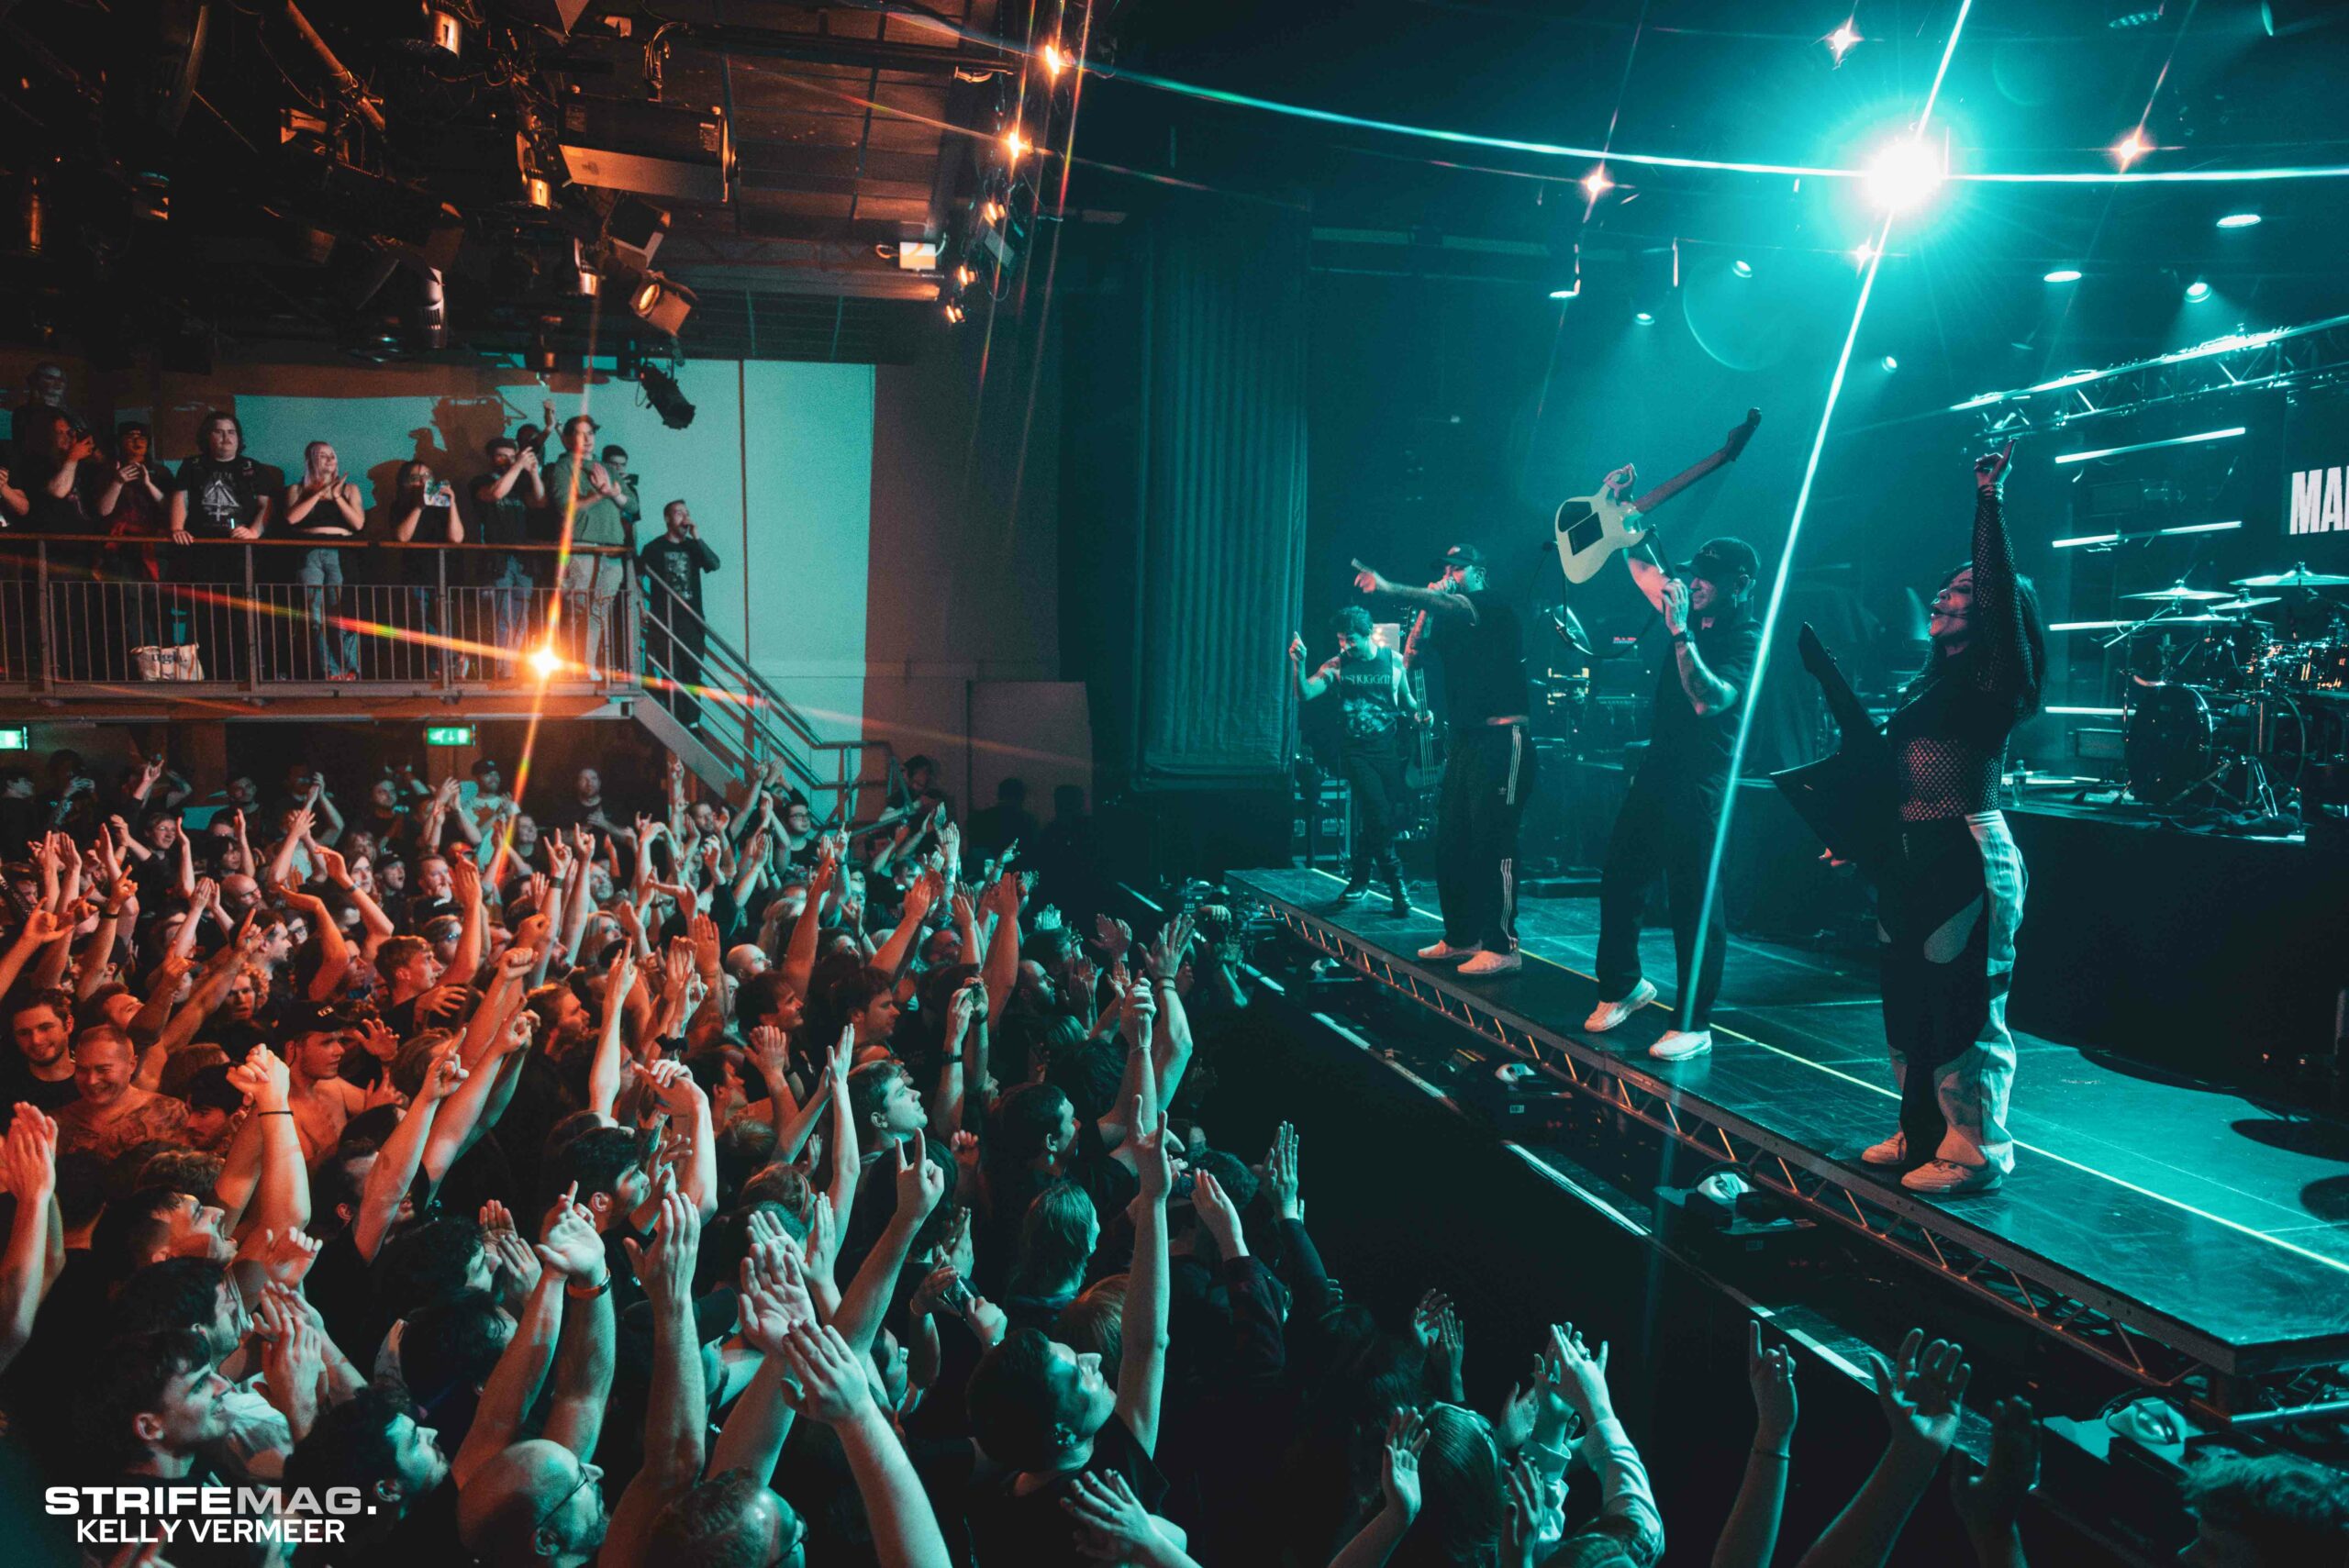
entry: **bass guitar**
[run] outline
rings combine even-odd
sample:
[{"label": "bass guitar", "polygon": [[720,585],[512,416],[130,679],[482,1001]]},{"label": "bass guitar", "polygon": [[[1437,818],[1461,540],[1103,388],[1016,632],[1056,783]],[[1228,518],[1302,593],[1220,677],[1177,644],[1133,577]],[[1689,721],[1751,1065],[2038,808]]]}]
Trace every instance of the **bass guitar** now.
[{"label": "bass guitar", "polygon": [[1878,885],[1898,850],[1899,828],[1891,749],[1884,735],[1853,691],[1829,651],[1808,623],[1801,628],[1798,646],[1803,665],[1817,681],[1840,732],[1838,751],[1815,762],[1771,774],[1771,781],[1836,858],[1854,862]]},{"label": "bass guitar", "polygon": [[1616,485],[1606,485],[1596,495],[1566,499],[1557,509],[1553,524],[1556,548],[1567,580],[1577,584],[1590,581],[1615,552],[1634,547],[1648,538],[1652,529],[1635,526],[1643,517],[1684,489],[1739,458],[1760,423],[1760,410],[1753,407],[1715,452],[1635,499],[1625,499]]},{"label": "bass guitar", "polygon": [[1405,784],[1409,791],[1421,792],[1433,788],[1441,779],[1442,764],[1434,726],[1427,708],[1425,673],[1417,664],[1418,648],[1427,626],[1429,612],[1421,610],[1415,617],[1406,636],[1400,655],[1407,681],[1418,708],[1405,760]]}]

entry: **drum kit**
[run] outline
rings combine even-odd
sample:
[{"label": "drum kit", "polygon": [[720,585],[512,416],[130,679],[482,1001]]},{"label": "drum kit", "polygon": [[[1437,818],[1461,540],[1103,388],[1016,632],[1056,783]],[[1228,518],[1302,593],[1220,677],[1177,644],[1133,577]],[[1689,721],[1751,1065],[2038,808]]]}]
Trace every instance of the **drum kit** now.
[{"label": "drum kit", "polygon": [[2148,617],[2122,627],[2107,646],[2125,646],[2128,678],[2122,745],[2131,796],[2155,808],[2183,807],[2200,794],[2273,814],[2315,768],[2332,773],[2349,762],[2349,620],[2341,608],[2349,576],[2295,569],[2232,581],[2232,594],[2179,584],[2123,597],[2155,605]]}]

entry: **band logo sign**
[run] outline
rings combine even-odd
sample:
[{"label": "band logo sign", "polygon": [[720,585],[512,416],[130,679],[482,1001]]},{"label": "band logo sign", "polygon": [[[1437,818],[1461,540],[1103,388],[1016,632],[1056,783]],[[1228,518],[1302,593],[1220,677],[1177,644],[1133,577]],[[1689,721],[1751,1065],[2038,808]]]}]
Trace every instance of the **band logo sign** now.
[{"label": "band logo sign", "polygon": [[2284,530],[2289,536],[2334,536],[2343,539],[2342,549],[2349,550],[2349,397],[2329,396],[2298,400],[2288,408],[2284,441]]},{"label": "band logo sign", "polygon": [[2292,473],[2288,532],[2297,535],[2343,531],[2343,466],[2309,469]]}]

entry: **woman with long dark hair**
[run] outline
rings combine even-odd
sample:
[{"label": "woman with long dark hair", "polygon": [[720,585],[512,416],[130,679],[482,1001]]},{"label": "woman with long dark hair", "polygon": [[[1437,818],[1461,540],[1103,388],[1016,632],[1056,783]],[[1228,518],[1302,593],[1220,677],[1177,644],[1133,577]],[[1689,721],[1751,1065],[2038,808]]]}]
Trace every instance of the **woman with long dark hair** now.
[{"label": "woman with long dark hair", "polygon": [[1900,1130],[1862,1153],[1866,1164],[1903,1167],[1903,1186],[1943,1196],[1986,1192],[1999,1186],[2014,1160],[2006,1118],[2016,1059],[2004,1012],[2026,882],[2022,862],[1999,808],[2007,737],[2039,707],[2045,661],[2044,628],[2032,585],[2016,572],[2001,509],[2007,451],[1976,461],[1976,506],[1971,561],[1949,573],[1934,598],[1930,624],[1932,653],[1887,728],[1899,795],[1900,850],[1879,891],[1883,1007],[1900,1103]]}]

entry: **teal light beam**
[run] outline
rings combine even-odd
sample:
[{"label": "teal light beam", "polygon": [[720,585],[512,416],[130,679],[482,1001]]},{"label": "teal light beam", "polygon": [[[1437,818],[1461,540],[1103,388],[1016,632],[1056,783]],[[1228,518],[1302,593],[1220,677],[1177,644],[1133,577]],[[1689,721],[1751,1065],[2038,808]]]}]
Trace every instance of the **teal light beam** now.
[{"label": "teal light beam", "polygon": [[[1719,881],[1737,802],[1736,782],[1742,775],[1758,696],[1765,678],[1791,568],[1829,433],[1896,216],[1887,210],[1871,250],[1849,327],[1837,359],[1800,484],[1762,624],[1760,643],[1751,678],[1738,704],[1738,720],[1728,775],[1730,783],[1712,843],[1693,954],[1701,958],[1716,912]],[[1926,133],[1974,0],[1962,0],[1922,110],[1909,134],[1920,139]],[[1682,1027],[1686,1029],[1694,991],[1685,976],[1678,1006]]]},{"label": "teal light beam", "polygon": [[[1329,124],[1415,139],[1551,157],[1695,171],[1833,179],[1867,178],[1865,169],[1762,161],[1713,160],[1503,138],[1360,117],[1200,85],[1124,68],[1100,68],[1100,75],[1207,101]],[[2057,172],[1949,172],[1943,178],[1952,183],[2042,183],[2119,186],[2135,184],[2243,183],[2349,178],[2349,163],[2243,170],[2223,169]]]}]

